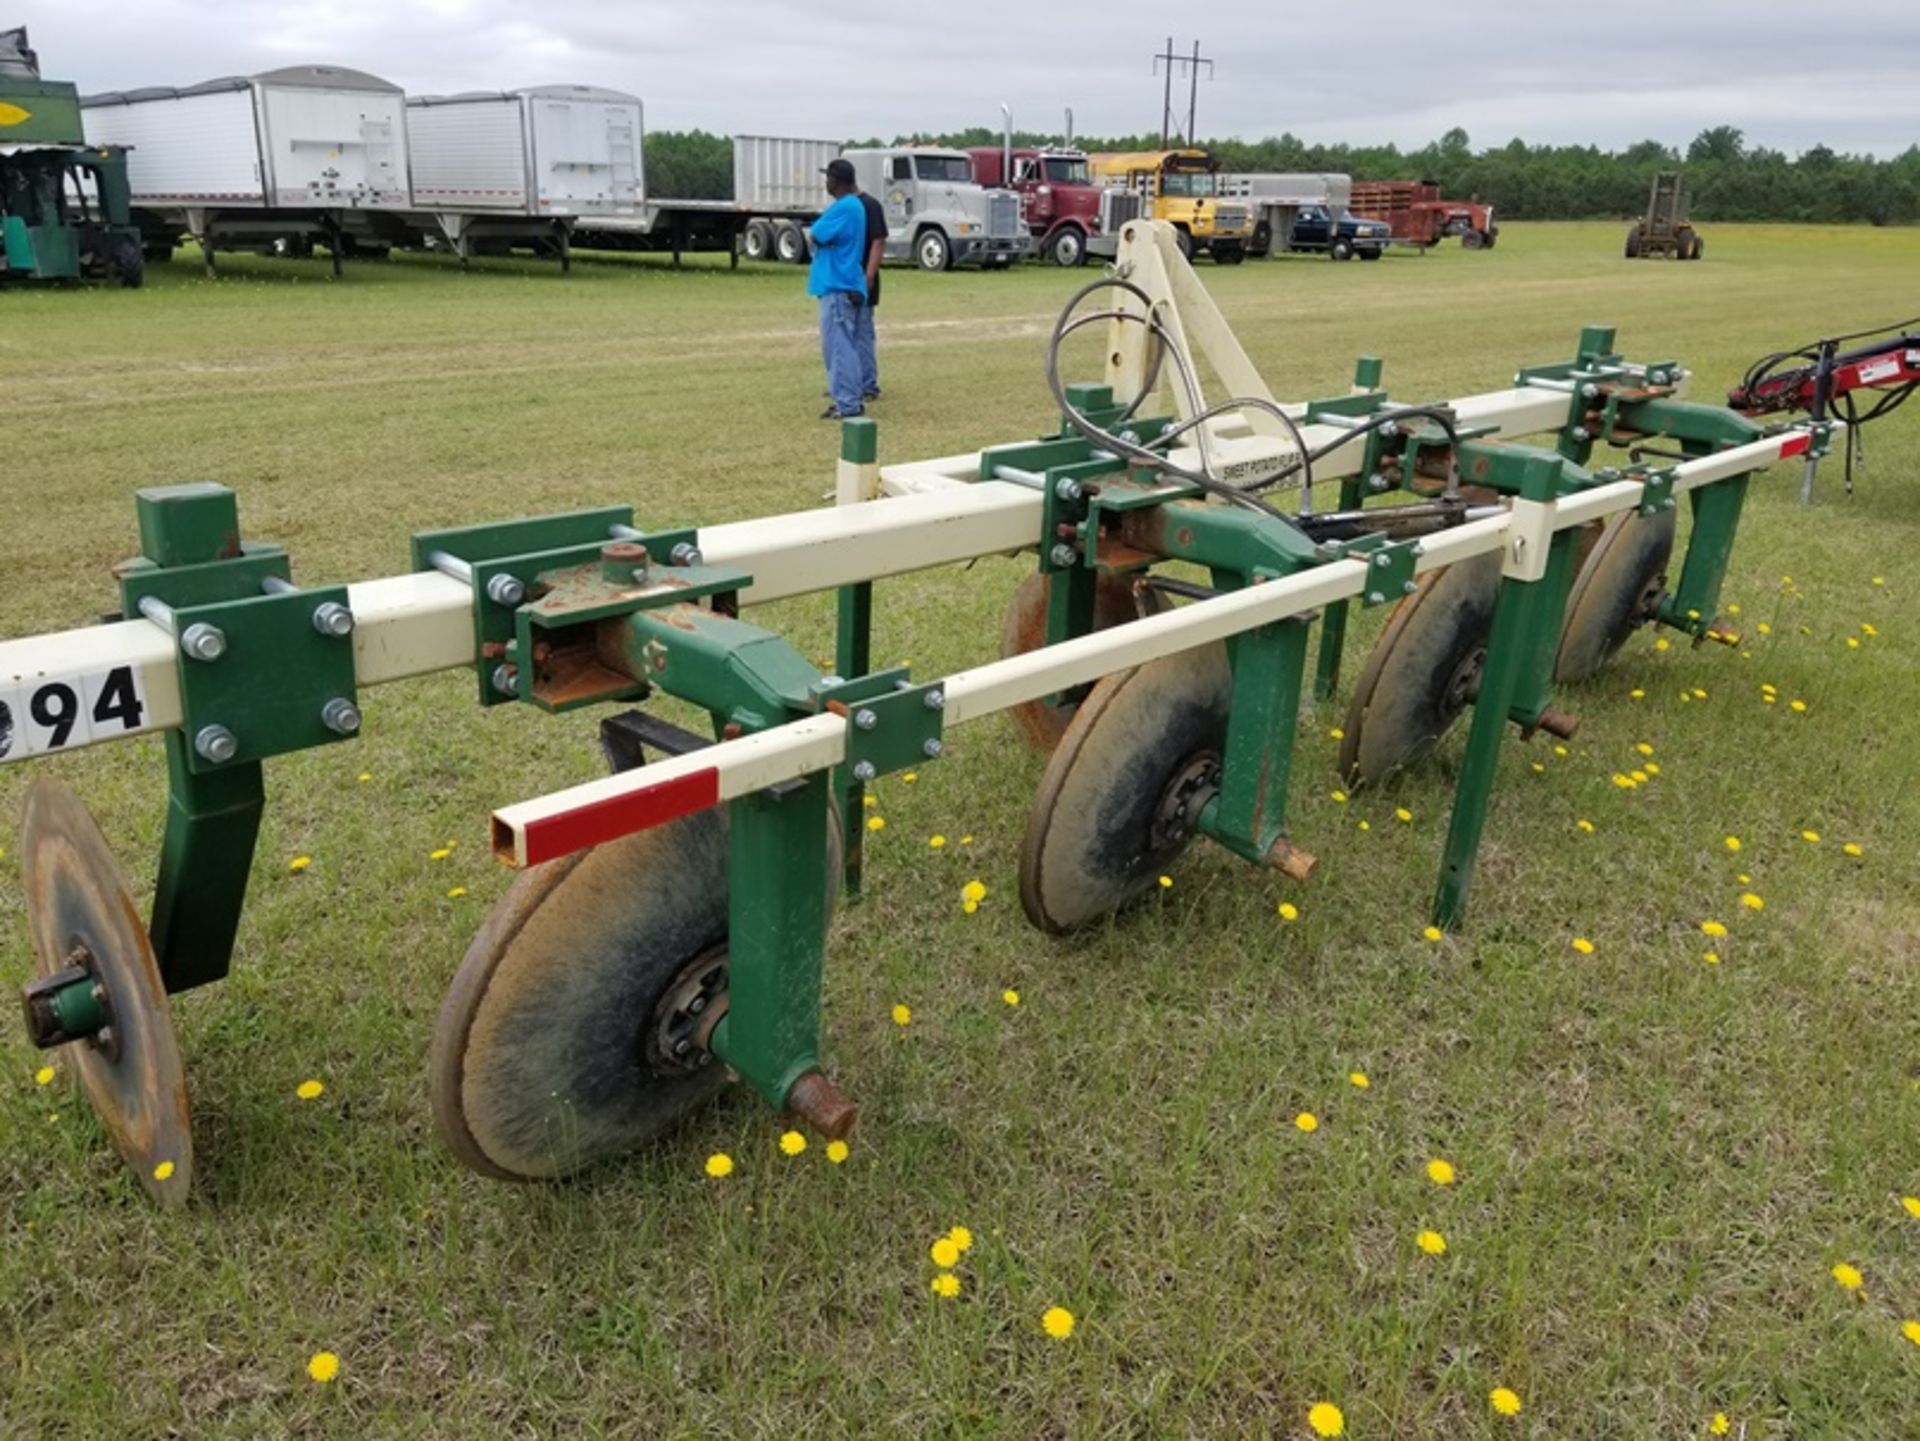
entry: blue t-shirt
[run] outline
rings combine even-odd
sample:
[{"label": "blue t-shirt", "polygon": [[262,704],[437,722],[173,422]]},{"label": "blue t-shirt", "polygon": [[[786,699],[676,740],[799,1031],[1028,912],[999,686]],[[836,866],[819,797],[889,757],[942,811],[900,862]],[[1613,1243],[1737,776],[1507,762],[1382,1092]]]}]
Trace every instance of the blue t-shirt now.
[{"label": "blue t-shirt", "polygon": [[814,252],[810,267],[808,294],[816,297],[845,291],[865,298],[866,288],[863,264],[867,226],[865,211],[856,194],[849,193],[835,200],[811,227]]}]

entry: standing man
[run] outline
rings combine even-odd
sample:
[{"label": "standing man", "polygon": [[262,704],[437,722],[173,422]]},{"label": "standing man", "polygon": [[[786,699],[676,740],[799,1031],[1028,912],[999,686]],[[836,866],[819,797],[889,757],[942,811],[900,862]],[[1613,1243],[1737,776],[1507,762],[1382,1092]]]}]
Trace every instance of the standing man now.
[{"label": "standing man", "polygon": [[821,418],[837,421],[864,414],[861,392],[861,357],[858,336],[867,301],[867,282],[864,266],[868,220],[858,196],[852,162],[837,157],[822,170],[832,202],[807,232],[813,250],[807,292],[819,300],[821,342],[831,401]]},{"label": "standing man", "polygon": [[877,400],[882,396],[878,378],[875,327],[875,313],[881,297],[881,263],[888,234],[888,227],[884,209],[878,200],[863,191],[857,191],[858,197],[864,209],[866,220],[864,266],[867,302],[860,314],[856,336],[860,347],[860,380],[863,402]]}]

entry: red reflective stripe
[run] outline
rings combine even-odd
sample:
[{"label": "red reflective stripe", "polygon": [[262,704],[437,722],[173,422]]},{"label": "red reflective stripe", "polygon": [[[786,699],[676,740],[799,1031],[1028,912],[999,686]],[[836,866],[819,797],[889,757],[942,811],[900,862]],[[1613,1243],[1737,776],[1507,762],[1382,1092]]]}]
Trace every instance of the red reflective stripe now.
[{"label": "red reflective stripe", "polygon": [[583,805],[574,809],[528,822],[523,829],[525,865],[532,866],[665,823],[719,803],[719,769],[708,769]]},{"label": "red reflective stripe", "polygon": [[1802,454],[1810,448],[1811,434],[1803,431],[1784,437],[1781,443],[1779,454],[1782,459]]}]

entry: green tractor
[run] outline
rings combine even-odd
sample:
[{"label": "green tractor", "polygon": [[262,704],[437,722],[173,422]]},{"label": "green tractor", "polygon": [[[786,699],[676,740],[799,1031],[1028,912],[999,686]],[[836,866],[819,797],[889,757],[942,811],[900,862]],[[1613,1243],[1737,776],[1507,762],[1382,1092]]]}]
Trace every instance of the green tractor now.
[{"label": "green tractor", "polygon": [[145,267],[141,236],[132,220],[125,150],[85,144],[77,88],[72,84],[42,80],[24,28],[0,32],[0,282],[90,279],[112,279],[128,287],[140,285]]}]

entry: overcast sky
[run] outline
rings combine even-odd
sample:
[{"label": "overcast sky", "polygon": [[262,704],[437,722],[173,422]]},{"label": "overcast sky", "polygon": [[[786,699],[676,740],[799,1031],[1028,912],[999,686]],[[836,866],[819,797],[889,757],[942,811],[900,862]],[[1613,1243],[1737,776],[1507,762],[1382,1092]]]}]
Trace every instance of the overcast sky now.
[{"label": "overcast sky", "polygon": [[1200,6],[1066,0],[1028,6],[776,0],[304,0],[17,0],[0,4],[0,24],[27,22],[49,78],[74,79],[85,91],[178,84],[298,63],[335,63],[372,71],[418,94],[560,82],[596,83],[640,94],[649,127],[845,138],[997,125],[1003,100],[1023,128],[1058,130],[1070,105],[1081,134],[1114,134],[1159,128],[1162,92],[1151,63],[1176,15],[1175,50],[1199,40],[1216,69],[1199,87],[1199,133],[1422,144],[1459,124],[1479,149],[1515,138],[1619,146],[1650,137],[1681,146],[1709,124],[1737,124],[1750,141],[1796,152],[1816,143],[1889,155],[1920,140],[1920,0],[1856,0],[1832,8],[1799,0],[1686,0],[1663,6],[1584,6],[1507,0],[1215,1]]}]

